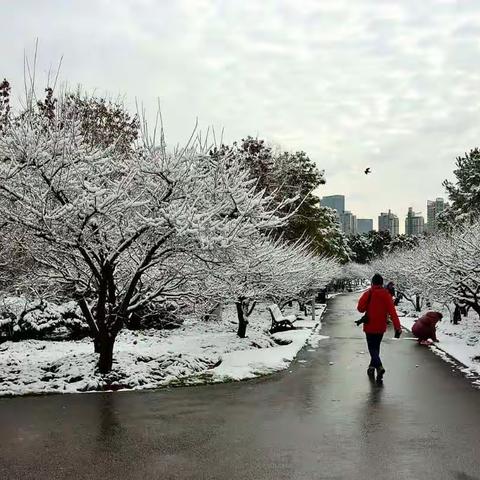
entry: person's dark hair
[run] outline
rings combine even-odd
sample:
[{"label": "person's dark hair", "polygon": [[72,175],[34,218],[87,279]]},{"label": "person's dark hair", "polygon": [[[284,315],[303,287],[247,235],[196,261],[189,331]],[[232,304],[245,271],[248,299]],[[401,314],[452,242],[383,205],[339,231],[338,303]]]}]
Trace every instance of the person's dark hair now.
[{"label": "person's dark hair", "polygon": [[378,273],[373,276],[371,281],[372,285],[381,286],[383,285],[383,277],[379,274]]}]

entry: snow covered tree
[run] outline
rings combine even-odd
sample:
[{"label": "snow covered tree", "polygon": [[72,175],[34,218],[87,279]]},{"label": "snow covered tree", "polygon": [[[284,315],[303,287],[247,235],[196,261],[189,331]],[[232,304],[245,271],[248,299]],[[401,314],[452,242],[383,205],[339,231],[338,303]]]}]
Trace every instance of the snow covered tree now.
[{"label": "snow covered tree", "polygon": [[11,111],[10,102],[10,94],[11,88],[9,83],[5,78],[0,84],[0,135],[5,128],[10,116],[10,109]]},{"label": "snow covered tree", "polygon": [[418,246],[419,242],[419,238],[417,236],[411,235],[400,234],[392,238],[391,241],[386,248],[387,253],[391,253],[400,250],[407,250],[412,249]]},{"label": "snow covered tree", "polygon": [[351,260],[357,263],[362,264],[368,263],[372,259],[374,255],[371,239],[367,234],[357,234],[355,235],[351,235],[348,239],[348,246],[351,251]]},{"label": "snow covered tree", "polygon": [[196,296],[209,299],[211,303],[235,302],[238,320],[238,337],[245,338],[249,318],[258,301],[264,300],[280,303],[284,301],[302,298],[306,295],[311,295],[329,283],[339,270],[339,264],[335,260],[319,257],[313,254],[306,243],[289,244],[281,240],[273,240],[265,236],[258,236],[251,239],[250,244],[245,244],[231,252],[224,259],[201,265],[204,269],[201,282],[196,283],[201,289]]},{"label": "snow covered tree", "polygon": [[371,276],[371,270],[369,265],[362,263],[350,262],[342,266],[341,273],[338,274],[341,279],[347,279],[348,281],[352,281],[356,284],[359,285],[365,282],[368,282]]},{"label": "snow covered tree", "polygon": [[454,230],[447,234],[438,235],[422,239],[416,248],[408,250],[398,250],[370,264],[371,272],[377,271],[396,283],[398,290],[415,306],[417,311],[421,309],[422,301],[426,299],[440,303],[448,306],[453,303],[460,303],[474,309],[480,316],[480,223],[476,222],[470,225],[465,225]]},{"label": "snow covered tree", "polygon": [[391,234],[387,231],[370,231],[367,235],[372,246],[373,257],[378,257],[383,255],[387,250],[392,240]]},{"label": "snow covered tree", "polygon": [[45,293],[55,289],[55,293],[76,299],[90,328],[99,357],[98,368],[101,373],[111,371],[115,338],[129,316],[153,299],[177,295],[186,277],[181,267],[191,258],[203,259],[205,253],[232,248],[258,232],[274,228],[281,223],[274,210],[268,208],[270,199],[255,190],[255,183],[233,155],[214,158],[191,148],[178,149],[168,154],[164,143],[156,145],[145,135],[143,144],[127,150],[91,141],[82,128],[82,109],[71,111],[68,96],[63,96],[55,103],[55,115],[43,115],[36,104],[27,100],[27,109],[7,124],[0,138],[0,213],[5,222],[26,234],[19,240],[34,262],[35,269],[24,281]]},{"label": "snow covered tree", "polygon": [[471,308],[480,316],[480,223],[476,222],[471,225],[460,227],[451,234],[431,240],[426,246],[426,253],[430,261],[427,287],[431,290],[430,294],[443,303],[451,302],[464,304]]},{"label": "snow covered tree", "polygon": [[287,214],[293,213],[283,227],[277,230],[276,234],[287,240],[294,242],[300,239],[308,241],[312,249],[318,253],[335,256],[343,261],[347,261],[349,257],[347,241],[341,230],[335,215],[330,209],[321,206],[319,197],[312,192],[325,183],[324,172],[319,170],[311,159],[302,151],[293,152],[278,151],[266,144],[264,140],[248,137],[230,147],[224,145],[217,149],[212,150],[211,155],[223,155],[232,151],[239,153],[250,172],[252,178],[256,179],[258,191],[264,191],[273,198],[277,204],[283,202],[287,199],[292,200],[282,208],[282,213]]},{"label": "snow covered tree", "polygon": [[401,295],[414,306],[417,311],[420,311],[425,297],[426,266],[424,260],[426,259],[420,255],[422,249],[415,249],[411,250],[399,250],[388,255],[372,263],[372,271],[381,273],[387,281],[394,281],[397,291]]},{"label": "snow covered tree", "polygon": [[352,261],[363,264],[367,263],[387,253],[400,248],[408,248],[415,245],[416,241],[404,235],[397,236],[392,238],[389,232],[383,231],[380,232],[372,231],[367,233],[352,235],[348,237],[348,248],[351,250],[350,257]]}]

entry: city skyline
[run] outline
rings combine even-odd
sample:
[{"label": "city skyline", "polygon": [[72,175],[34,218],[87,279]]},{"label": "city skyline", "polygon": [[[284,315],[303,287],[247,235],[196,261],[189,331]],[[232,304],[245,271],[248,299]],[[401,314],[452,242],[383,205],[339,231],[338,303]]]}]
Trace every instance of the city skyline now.
[{"label": "city skyline", "polygon": [[[395,212],[391,209],[384,209],[372,218],[361,217],[360,214],[349,207],[347,209],[348,196],[338,193],[319,198],[321,205],[331,208],[337,212],[337,218],[345,234],[360,233],[365,233],[365,226],[368,222],[372,222],[375,230],[387,230],[393,235],[399,234],[416,235],[423,232],[428,232],[433,233],[436,229],[436,216],[443,211],[448,202],[445,201],[444,197],[436,197],[435,200],[427,199],[424,201],[425,210],[416,210],[413,206],[409,205],[405,214]],[[359,227],[359,222],[362,222],[362,228]]]}]

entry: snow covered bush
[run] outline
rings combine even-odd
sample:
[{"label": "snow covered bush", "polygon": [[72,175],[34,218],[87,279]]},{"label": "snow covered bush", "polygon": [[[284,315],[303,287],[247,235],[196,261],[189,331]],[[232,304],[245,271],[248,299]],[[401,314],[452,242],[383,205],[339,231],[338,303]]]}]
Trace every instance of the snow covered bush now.
[{"label": "snow covered bush", "polygon": [[155,329],[159,330],[166,329],[174,329],[178,328],[182,325],[184,320],[183,315],[185,312],[185,308],[182,309],[178,302],[171,300],[167,300],[162,302],[151,302],[142,308],[136,311],[128,318],[127,327],[132,330]]},{"label": "snow covered bush", "polygon": [[89,334],[88,326],[83,319],[77,304],[72,301],[61,305],[57,305],[41,300],[32,301],[21,297],[6,297],[0,300],[0,341],[10,340],[41,339],[81,339]]}]

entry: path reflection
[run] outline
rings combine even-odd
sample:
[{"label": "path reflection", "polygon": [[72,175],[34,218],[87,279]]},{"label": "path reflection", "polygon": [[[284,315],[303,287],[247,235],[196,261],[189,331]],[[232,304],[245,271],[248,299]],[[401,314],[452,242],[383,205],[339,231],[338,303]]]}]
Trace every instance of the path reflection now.
[{"label": "path reflection", "polygon": [[102,399],[101,405],[99,409],[99,420],[98,424],[99,426],[97,439],[100,444],[109,444],[113,439],[121,430],[121,425],[118,414],[117,405],[116,406],[118,394],[113,393],[109,394],[105,394]]},{"label": "path reflection", "polygon": [[366,401],[367,408],[372,408],[370,409],[375,410],[378,405],[381,402],[384,391],[384,384],[382,383],[378,384],[374,381],[370,381],[370,389],[369,394]]}]

